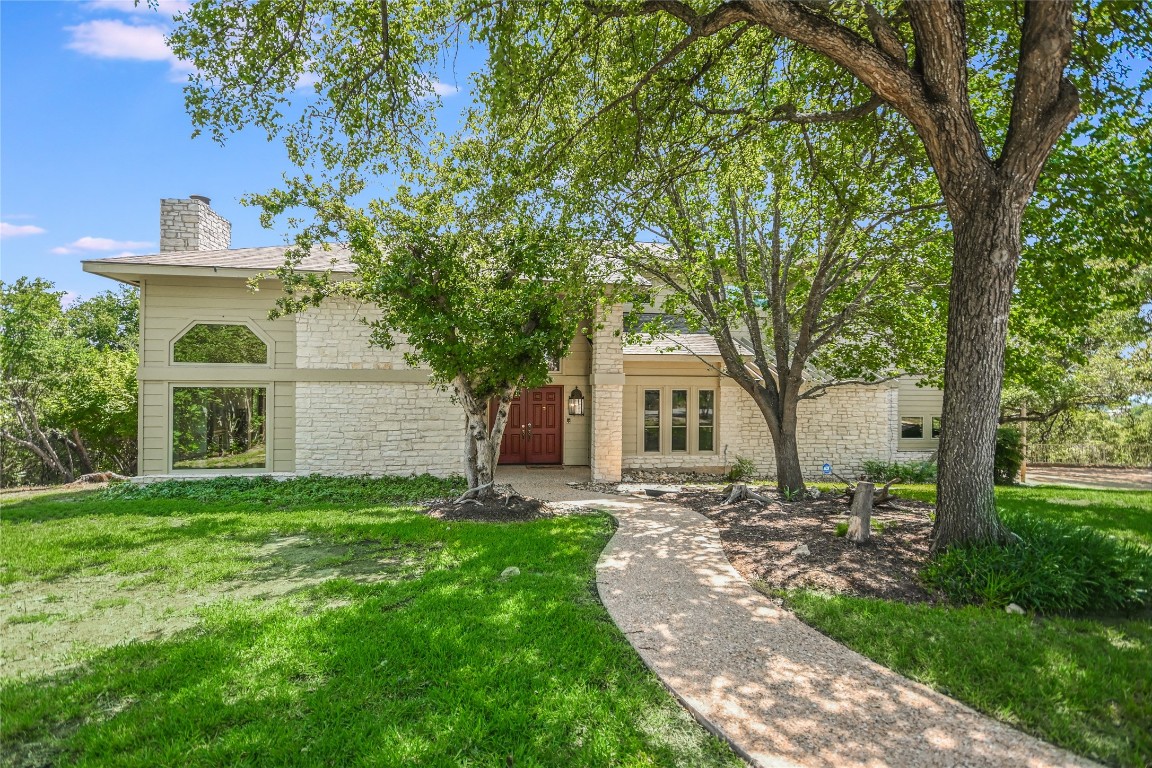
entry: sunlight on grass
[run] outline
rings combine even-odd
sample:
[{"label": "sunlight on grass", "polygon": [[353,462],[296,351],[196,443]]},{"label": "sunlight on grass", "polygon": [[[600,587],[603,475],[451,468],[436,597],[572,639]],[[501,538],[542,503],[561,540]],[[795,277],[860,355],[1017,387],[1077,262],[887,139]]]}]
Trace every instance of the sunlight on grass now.
[{"label": "sunlight on grass", "polygon": [[[992,608],[932,606],[798,591],[787,594],[787,603],[805,622],[879,663],[1050,742],[1113,766],[1152,765],[1152,624],[1146,615],[1138,618],[1102,617],[1081,618],[1013,616]],[[1087,526],[1145,545],[1152,545],[1152,493],[1027,486],[997,488],[997,504],[1003,511]],[[900,486],[898,496],[934,503],[934,486]]]},{"label": "sunlight on grass", "polygon": [[[356,574],[306,586],[275,599],[223,599],[199,609],[197,626],[168,638],[89,651],[82,667],[47,677],[7,682],[0,691],[5,720],[5,751],[13,756],[86,765],[577,765],[737,766],[743,764],[678,706],[634,653],[595,597],[593,565],[612,528],[605,514],[560,518],[521,524],[444,523],[389,504],[258,503],[180,498],[105,499],[81,501],[28,501],[3,522],[5,573],[21,579],[64,579],[92,573],[160,577],[155,586],[169,590],[261,573],[251,552],[270,541],[291,540],[297,563],[309,546],[322,547],[310,566],[356,565],[364,542],[401,564],[383,580],[364,583]],[[521,576],[501,580],[498,575],[510,564],[521,568]]]}]

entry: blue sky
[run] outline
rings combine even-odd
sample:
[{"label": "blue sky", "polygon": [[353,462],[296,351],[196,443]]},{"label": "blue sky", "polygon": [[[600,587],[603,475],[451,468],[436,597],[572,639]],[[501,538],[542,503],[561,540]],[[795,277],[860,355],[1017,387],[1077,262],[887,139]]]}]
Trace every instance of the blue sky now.
[{"label": "blue sky", "polygon": [[[289,167],[283,149],[256,131],[243,132],[221,147],[205,137],[191,139],[192,127],[184,111],[182,86],[189,69],[172,57],[162,42],[172,14],[184,8],[184,2],[163,1],[159,12],[134,7],[131,0],[38,1],[0,0],[0,277],[7,283],[21,276],[44,277],[71,294],[88,296],[116,286],[109,280],[81,271],[82,259],[157,251],[160,198],[209,195],[214,209],[233,223],[233,248],[283,243],[286,232],[261,229],[256,210],[239,205],[241,195],[273,187]],[[459,69],[456,74],[442,73],[443,115],[451,120],[468,101],[467,72]]]}]

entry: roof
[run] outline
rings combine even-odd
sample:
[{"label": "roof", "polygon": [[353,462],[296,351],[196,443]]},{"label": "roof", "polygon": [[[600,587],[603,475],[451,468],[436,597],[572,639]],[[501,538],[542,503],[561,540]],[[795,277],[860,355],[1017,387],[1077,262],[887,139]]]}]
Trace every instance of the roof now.
[{"label": "roof", "polygon": [[623,355],[634,355],[677,354],[699,356],[713,356],[718,357],[720,353],[715,340],[711,335],[703,333],[670,333],[647,338],[648,340],[635,343],[627,343],[623,345]]},{"label": "roof", "polygon": [[[176,251],[142,255],[134,255],[88,260],[84,264],[103,265],[136,265],[216,269],[222,268],[267,271],[283,265],[286,252],[294,246],[282,245],[265,247],[199,251]],[[318,272],[328,270],[339,272],[353,272],[353,266],[348,249],[344,245],[335,244],[327,247],[317,245],[297,266],[297,270]]]},{"label": "roof", "polygon": [[[266,247],[195,251],[177,251],[86,260],[82,262],[85,271],[118,279],[143,274],[183,274],[198,270],[210,270],[217,275],[251,277],[250,272],[270,272],[284,264],[286,252],[296,246],[282,245]],[[311,272],[331,271],[337,273],[352,274],[355,270],[350,251],[344,244],[313,245],[308,255],[295,266],[296,271]],[[614,284],[626,282],[625,270],[616,258],[602,257],[595,265],[604,275],[604,283]],[[638,276],[632,278],[641,284],[648,284],[647,280]]]}]

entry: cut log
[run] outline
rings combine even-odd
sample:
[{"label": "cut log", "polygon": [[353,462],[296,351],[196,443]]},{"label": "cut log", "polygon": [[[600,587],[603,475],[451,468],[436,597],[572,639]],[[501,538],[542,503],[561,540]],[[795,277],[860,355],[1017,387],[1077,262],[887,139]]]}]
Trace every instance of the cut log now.
[{"label": "cut log", "polygon": [[875,487],[872,483],[862,481],[857,484],[851,503],[849,526],[846,536],[848,540],[858,544],[867,542],[870,537],[870,521],[873,502],[873,494]]},{"label": "cut log", "polygon": [[754,501],[764,504],[770,503],[770,499],[749,489],[747,485],[743,483],[736,483],[724,489],[726,497],[722,504],[727,505],[745,501]]},{"label": "cut log", "polygon": [[[902,478],[893,478],[878,489],[871,483],[866,483],[873,488],[872,503],[872,507],[884,506],[888,505],[899,498],[890,492],[891,485],[902,483]],[[860,486],[865,483],[861,482],[856,485],[849,484],[845,490],[843,495],[849,503],[853,502]]]},{"label": "cut log", "polygon": [[71,484],[83,484],[113,482],[121,482],[130,480],[129,477],[113,472],[93,472],[76,478]]}]

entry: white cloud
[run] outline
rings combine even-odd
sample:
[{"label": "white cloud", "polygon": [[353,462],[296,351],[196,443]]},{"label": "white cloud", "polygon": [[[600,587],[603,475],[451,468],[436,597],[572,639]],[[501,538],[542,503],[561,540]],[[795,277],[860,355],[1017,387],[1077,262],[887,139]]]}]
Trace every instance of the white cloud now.
[{"label": "white cloud", "polygon": [[97,19],[66,28],[71,36],[66,47],[87,56],[106,59],[167,62],[170,68],[171,79],[181,81],[194,69],[190,63],[178,59],[168,47],[165,39],[169,30],[163,25],[144,23],[127,23],[123,21],[110,19]]},{"label": "white cloud", "polygon": [[133,14],[155,14],[165,16],[172,16],[189,10],[191,3],[186,0],[159,0],[158,9],[154,10],[146,0],[142,0],[138,3],[133,0],[89,0],[85,4],[85,8],[90,11],[110,11]]},{"label": "white cloud", "polygon": [[146,24],[131,24],[116,20],[103,19],[86,22],[66,29],[73,35],[67,47],[83,54],[99,58],[162,61],[175,59],[165,41],[166,30],[162,26]]},{"label": "white cloud", "polygon": [[[152,243],[145,241],[123,241],[106,238],[84,236],[65,246],[54,247],[50,252],[61,255],[73,254],[80,252],[93,252],[124,251],[128,249],[140,249],[153,247]],[[133,255],[130,253],[122,253],[116,255]]]},{"label": "white cloud", "polygon": [[431,88],[434,93],[440,96],[449,96],[457,94],[460,92],[460,88],[456,86],[442,82],[437,80],[432,82]]},{"label": "white cloud", "polygon": [[0,222],[0,238],[18,237],[42,234],[46,231],[43,228],[32,225],[17,225],[6,222]]}]

